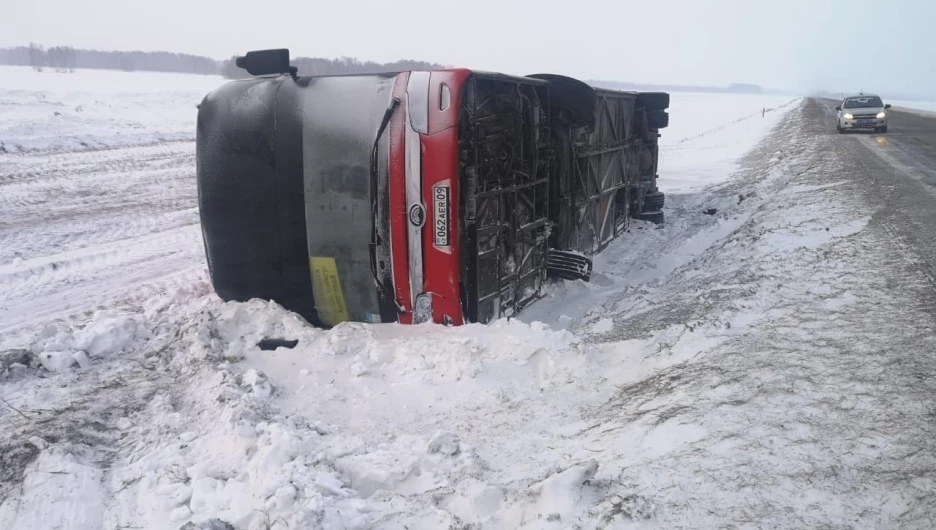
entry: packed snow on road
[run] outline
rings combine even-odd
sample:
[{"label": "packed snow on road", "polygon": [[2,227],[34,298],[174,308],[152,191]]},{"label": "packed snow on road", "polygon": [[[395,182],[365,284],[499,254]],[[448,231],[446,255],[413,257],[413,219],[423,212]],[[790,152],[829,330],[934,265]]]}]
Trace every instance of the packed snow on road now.
[{"label": "packed snow on road", "polygon": [[[897,351],[903,327],[881,310],[912,322],[923,310],[905,303],[899,288],[888,289],[887,256],[876,255],[878,233],[826,151],[809,122],[810,101],[773,96],[673,94],[671,124],[663,136],[660,186],[668,195],[665,227],[639,222],[597,258],[592,282],[560,283],[517,319],[461,327],[342,324],[328,331],[314,328],[272,302],[224,303],[214,295],[207,275],[198,220],[193,155],[195,104],[220,78],[119,73],[40,74],[15,68],[3,70],[0,107],[0,394],[0,529],[46,529],[549,528],[926,528],[935,501],[932,482],[901,480],[915,468],[934,465],[934,455],[912,452],[920,416],[933,410],[914,375],[915,349]],[[259,349],[263,337],[297,340],[295,348]],[[920,341],[933,334],[930,328],[913,330]]]}]

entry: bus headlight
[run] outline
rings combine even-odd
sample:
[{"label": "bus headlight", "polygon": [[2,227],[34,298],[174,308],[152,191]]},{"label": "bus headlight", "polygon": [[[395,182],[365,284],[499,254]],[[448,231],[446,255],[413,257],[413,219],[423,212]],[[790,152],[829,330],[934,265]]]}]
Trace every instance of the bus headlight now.
[{"label": "bus headlight", "polygon": [[419,324],[432,321],[432,299],[430,293],[422,293],[416,297],[413,310],[413,324]]}]

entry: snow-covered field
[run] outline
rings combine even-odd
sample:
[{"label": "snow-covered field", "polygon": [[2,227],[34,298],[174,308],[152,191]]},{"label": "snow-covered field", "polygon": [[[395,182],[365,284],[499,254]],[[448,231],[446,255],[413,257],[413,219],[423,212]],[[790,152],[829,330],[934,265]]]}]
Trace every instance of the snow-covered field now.
[{"label": "snow-covered field", "polygon": [[888,100],[884,103],[890,103],[896,108],[911,111],[920,111],[926,113],[936,113],[936,101],[919,101],[897,100]]},{"label": "snow-covered field", "polygon": [[[843,404],[837,389],[850,384],[868,390],[875,381],[857,377],[851,355],[881,346],[871,306],[898,303],[865,287],[883,280],[875,262],[859,267],[854,260],[868,217],[842,203],[841,182],[822,177],[834,168],[808,139],[801,103],[781,99],[674,94],[661,171],[666,189],[694,192],[668,196],[665,228],[639,223],[598,259],[593,283],[564,283],[517,320],[461,327],[346,324],[329,331],[316,330],[270,302],[223,303],[214,296],[205,272],[195,200],[193,150],[194,105],[216,79],[177,77],[172,97],[156,89],[141,97],[147,74],[108,74],[116,85],[83,87],[81,99],[137,109],[148,118],[102,106],[77,113],[66,129],[31,126],[28,115],[50,120],[51,108],[39,94],[56,74],[17,73],[18,86],[0,86],[0,102],[12,101],[21,126],[1,129],[0,142],[21,147],[0,156],[0,508],[0,529],[89,529],[506,528],[883,528],[919,507],[908,492],[860,475],[864,460],[909,461],[900,451],[901,425],[838,445],[829,437],[870,420],[871,397]],[[261,352],[256,343],[262,337],[298,339],[296,348]],[[843,367],[813,380],[818,357],[842,355]],[[840,352],[841,337],[828,322],[868,331]],[[108,133],[107,123],[140,125],[134,140]],[[887,410],[910,411],[917,402],[893,401]],[[808,411],[808,420],[790,420],[789,411]],[[87,150],[91,147],[113,141],[121,149]]]},{"label": "snow-covered field", "polygon": [[726,180],[737,168],[737,161],[752,148],[781,120],[797,99],[784,96],[698,93],[671,93],[671,126],[664,131],[660,140],[661,159],[659,169],[661,190],[665,192],[683,192],[698,191],[708,185]]},{"label": "snow-covered field", "polygon": [[223,82],[221,77],[149,72],[132,73],[98,70],[79,70],[73,73],[57,73],[48,70],[40,74],[27,67],[0,66],[0,153],[40,150],[63,151],[109,147],[132,146],[170,141],[194,140],[195,107],[205,94]]}]

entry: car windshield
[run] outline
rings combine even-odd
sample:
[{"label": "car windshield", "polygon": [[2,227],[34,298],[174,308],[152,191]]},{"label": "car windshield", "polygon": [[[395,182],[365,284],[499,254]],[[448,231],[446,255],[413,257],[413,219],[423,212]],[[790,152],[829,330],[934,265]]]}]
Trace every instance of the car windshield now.
[{"label": "car windshield", "polygon": [[846,99],[843,107],[847,109],[866,108],[878,108],[883,107],[883,102],[879,97],[874,96],[870,97],[859,97]]}]

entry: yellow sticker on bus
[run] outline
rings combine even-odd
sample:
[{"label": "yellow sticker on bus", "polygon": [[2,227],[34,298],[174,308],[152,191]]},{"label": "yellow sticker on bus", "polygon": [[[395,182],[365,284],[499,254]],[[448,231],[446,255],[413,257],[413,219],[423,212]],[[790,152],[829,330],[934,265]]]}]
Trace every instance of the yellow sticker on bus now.
[{"label": "yellow sticker on bus", "polygon": [[318,315],[323,324],[333,326],[350,319],[348,314],[335,259],[330,257],[310,257],[310,264],[313,286],[313,294]]}]

